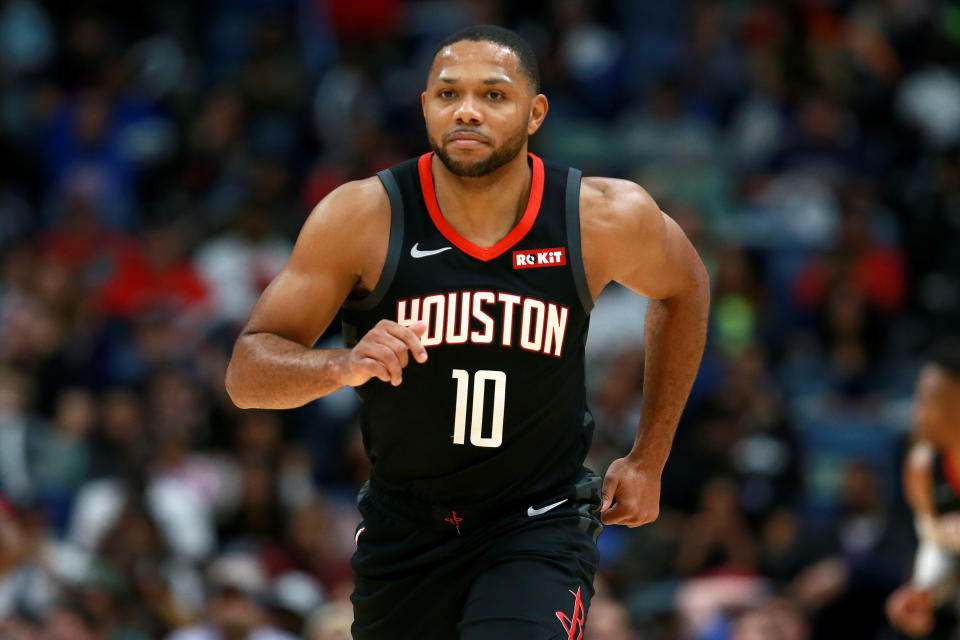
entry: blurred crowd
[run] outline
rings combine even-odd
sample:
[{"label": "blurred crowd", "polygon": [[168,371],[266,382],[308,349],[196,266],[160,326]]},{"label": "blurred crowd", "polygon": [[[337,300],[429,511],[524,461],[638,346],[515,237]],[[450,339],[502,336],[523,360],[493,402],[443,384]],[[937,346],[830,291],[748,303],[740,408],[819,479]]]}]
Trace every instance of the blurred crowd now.
[{"label": "blurred crowd", "polygon": [[[369,473],[354,416],[358,399],[349,388],[291,412],[240,411],[227,398],[222,381],[232,344],[260,291],[281,268],[307,213],[332,188],[427,150],[418,98],[435,42],[464,25],[492,22],[516,29],[537,51],[551,112],[531,148],[541,156],[642,184],[693,239],[713,275],[713,308],[707,353],[666,470],[661,518],[640,530],[609,527],[600,538],[602,564],[585,640],[880,640],[896,637],[883,620],[883,598],[909,575],[915,541],[897,472],[908,437],[913,377],[931,340],[960,321],[960,3],[946,0],[478,0],[457,2],[382,0],[170,0],[160,2],[0,0],[0,639],[340,640],[349,637],[356,492]],[[641,408],[644,300],[612,287],[597,302],[588,349],[588,380],[598,431],[588,462],[598,472],[630,448]],[[319,344],[341,345],[336,322]]]}]

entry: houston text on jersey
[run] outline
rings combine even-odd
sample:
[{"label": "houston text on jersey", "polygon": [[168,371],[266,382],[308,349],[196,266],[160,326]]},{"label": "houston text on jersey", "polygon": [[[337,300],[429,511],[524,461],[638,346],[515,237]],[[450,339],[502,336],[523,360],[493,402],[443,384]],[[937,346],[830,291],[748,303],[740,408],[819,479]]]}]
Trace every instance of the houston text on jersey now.
[{"label": "houston text on jersey", "polygon": [[[427,324],[427,330],[422,339],[422,344],[427,347],[443,344],[492,344],[496,340],[504,347],[518,346],[528,351],[539,352],[557,357],[561,357],[568,316],[568,307],[510,293],[487,291],[459,291],[412,298],[397,301],[397,323],[407,326],[419,320]],[[520,319],[519,330],[515,331],[515,318]]]}]

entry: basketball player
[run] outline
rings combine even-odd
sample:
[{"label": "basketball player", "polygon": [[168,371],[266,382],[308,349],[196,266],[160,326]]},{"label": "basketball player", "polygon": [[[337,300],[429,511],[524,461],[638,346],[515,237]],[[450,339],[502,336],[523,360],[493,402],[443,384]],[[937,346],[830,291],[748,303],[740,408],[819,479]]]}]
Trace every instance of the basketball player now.
[{"label": "basketball player", "polygon": [[[231,398],[240,407],[286,408],[301,405],[349,384],[362,396],[361,426],[373,473],[358,497],[362,522],[353,559],[355,639],[581,639],[591,596],[601,523],[638,526],[657,518],[661,473],[704,347],[709,282],[697,253],[680,230],[639,186],[620,180],[581,177],[580,171],[546,162],[527,152],[527,142],[547,116],[548,100],[539,92],[536,59],[524,40],[500,27],[477,26],[450,36],[437,48],[421,99],[431,151],[368,179],[345,184],[324,199],[307,220],[288,264],[264,292],[235,347],[226,380]],[[584,355],[588,314],[598,293],[612,280],[652,299],[646,319],[646,363],[642,419],[633,451],[611,464],[604,480],[582,467],[594,426],[585,404]],[[347,349],[315,350],[311,347],[341,308]]]},{"label": "basketball player", "polygon": [[887,603],[887,615],[895,628],[915,638],[933,631],[935,608],[956,596],[957,560],[960,549],[960,351],[956,345],[945,343],[935,352],[934,357],[921,371],[917,384],[914,417],[917,440],[908,454],[904,472],[905,494],[915,516],[920,543],[916,554],[912,579],[892,594]]}]

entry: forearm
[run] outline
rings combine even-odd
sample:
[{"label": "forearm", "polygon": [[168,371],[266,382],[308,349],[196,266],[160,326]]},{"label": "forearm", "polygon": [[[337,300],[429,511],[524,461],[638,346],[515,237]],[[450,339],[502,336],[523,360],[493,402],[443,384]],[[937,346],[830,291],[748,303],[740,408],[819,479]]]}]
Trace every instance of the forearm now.
[{"label": "forearm", "polygon": [[346,349],[310,349],[298,343],[270,333],[257,333],[241,336],[237,342],[226,373],[226,389],[234,403],[241,408],[284,409],[297,407],[342,388],[339,363],[345,353]]},{"label": "forearm", "polygon": [[670,451],[675,431],[697,373],[705,345],[709,304],[709,290],[706,273],[702,272],[694,289],[682,295],[664,300],[650,300],[646,314],[645,337],[645,363],[641,420],[636,441],[629,457],[662,470]]}]

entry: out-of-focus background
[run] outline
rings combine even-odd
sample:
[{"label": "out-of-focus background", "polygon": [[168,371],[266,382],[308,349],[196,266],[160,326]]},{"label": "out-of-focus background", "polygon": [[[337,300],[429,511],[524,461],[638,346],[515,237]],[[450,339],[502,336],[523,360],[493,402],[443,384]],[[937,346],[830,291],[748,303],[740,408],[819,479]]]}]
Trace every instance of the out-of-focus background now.
[{"label": "out-of-focus background", "polygon": [[[713,306],[708,349],[664,477],[661,519],[637,531],[610,526],[601,537],[602,568],[585,638],[592,640],[886,639],[896,637],[883,620],[883,598],[909,574],[915,541],[897,476],[909,430],[913,378],[934,336],[960,322],[960,3],[934,0],[596,0],[429,2],[390,0],[165,0],[161,2],[0,0],[0,638],[106,640],[245,638],[347,639],[356,492],[368,472],[354,417],[358,399],[349,388],[292,412],[240,411],[227,398],[222,380],[232,343],[262,288],[282,266],[306,214],[331,188],[427,150],[418,99],[434,44],[459,27],[487,21],[515,28],[536,48],[551,109],[531,149],[594,174],[630,178],[645,186],[694,241],[712,274]],[[641,407],[643,299],[615,288],[604,292],[594,314],[587,361],[590,395],[599,428],[589,462],[598,471],[629,449]],[[320,344],[340,345],[336,322]]]}]

